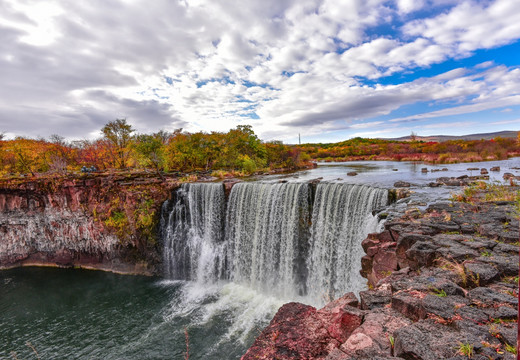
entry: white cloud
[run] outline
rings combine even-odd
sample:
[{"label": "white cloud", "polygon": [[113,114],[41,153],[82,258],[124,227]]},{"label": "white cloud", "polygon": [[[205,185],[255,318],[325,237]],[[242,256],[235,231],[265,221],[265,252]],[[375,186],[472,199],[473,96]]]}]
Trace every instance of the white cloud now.
[{"label": "white cloud", "polygon": [[440,128],[441,129],[445,129],[461,127],[468,127],[473,126],[477,124],[476,122],[466,121],[462,122],[444,122],[431,124],[423,125],[422,124],[421,128],[428,129],[436,129]]},{"label": "white cloud", "polygon": [[374,121],[376,122],[360,123],[351,125],[351,128],[356,129],[360,129],[376,127],[376,126],[384,124],[384,122],[380,121]]},{"label": "white cloud", "polygon": [[408,24],[404,28],[405,34],[429,38],[438,44],[452,49],[452,52],[461,54],[481,48],[490,48],[507,44],[517,39],[520,32],[520,15],[517,2],[509,0],[502,0],[479,2],[465,0],[450,11],[433,18],[416,20]]},{"label": "white cloud", "polygon": [[424,6],[424,1],[422,0],[398,0],[397,2],[398,8],[400,12],[405,14],[408,13],[418,10]]},{"label": "white cloud", "polygon": [[508,120],[492,122],[489,124],[495,125],[499,125],[514,124],[518,124],[520,123],[520,119],[516,119],[512,120]]},{"label": "white cloud", "polygon": [[[398,74],[408,75],[418,68],[424,68],[451,58],[460,58],[477,49],[495,47],[520,38],[520,16],[510,1],[464,2],[423,0],[419,1],[397,0],[395,5],[383,0],[320,1],[270,0],[245,2],[194,0],[172,2],[167,0],[66,2],[62,0],[47,1],[37,6],[27,0],[0,3],[0,126],[9,133],[47,135],[58,132],[71,138],[95,132],[107,121],[126,116],[140,132],[182,127],[191,131],[224,131],[239,124],[249,123],[265,138],[290,138],[301,128],[310,135],[349,129],[365,129],[386,125],[380,120],[366,119],[389,114],[403,106],[422,101],[449,108],[411,116],[404,115],[394,119],[396,123],[519,104],[520,71],[487,61],[470,69],[462,67],[438,75],[384,85],[376,83],[383,77]],[[434,16],[408,21],[427,7]],[[380,24],[395,30],[385,34],[374,32]],[[396,28],[400,21],[408,22],[401,28]]]}]

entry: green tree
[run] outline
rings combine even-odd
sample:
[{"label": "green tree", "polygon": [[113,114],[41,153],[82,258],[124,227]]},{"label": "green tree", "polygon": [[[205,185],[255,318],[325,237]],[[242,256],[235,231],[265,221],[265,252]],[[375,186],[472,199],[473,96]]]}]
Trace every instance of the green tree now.
[{"label": "green tree", "polygon": [[101,130],[105,138],[112,147],[110,152],[115,166],[121,168],[126,168],[130,155],[130,145],[132,138],[132,134],[134,130],[130,124],[128,124],[125,117],[125,119],[117,119],[106,124]]},{"label": "green tree", "polygon": [[138,156],[138,162],[145,167],[153,167],[159,176],[164,180],[164,178],[161,172],[164,168],[165,164],[165,145],[163,142],[164,138],[162,133],[158,133],[151,135],[141,134],[136,137],[133,147]]},{"label": "green tree", "polygon": [[242,156],[247,155],[255,164],[257,168],[262,168],[266,165],[267,151],[265,146],[259,138],[255,134],[251,126],[249,125],[240,125],[229,131],[226,136],[227,140],[227,146],[229,147],[229,151],[227,154],[229,161],[234,162],[233,166],[243,169],[244,163]]}]

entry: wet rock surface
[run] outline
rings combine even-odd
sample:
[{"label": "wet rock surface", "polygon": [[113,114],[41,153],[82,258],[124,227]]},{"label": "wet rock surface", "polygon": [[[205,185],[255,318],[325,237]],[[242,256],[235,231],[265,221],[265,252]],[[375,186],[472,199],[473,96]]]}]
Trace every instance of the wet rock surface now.
[{"label": "wet rock surface", "polygon": [[310,307],[294,316],[286,317],[283,313],[301,310],[304,305],[293,303],[283,306],[271,323],[257,339],[242,359],[316,359],[339,360],[372,359],[515,359],[512,349],[516,347],[518,322],[519,221],[513,204],[508,202],[491,202],[472,205],[463,203],[439,203],[431,205],[425,210],[409,211],[400,217],[395,217],[387,221],[381,234],[370,234],[361,244],[366,254],[362,260],[362,275],[367,278],[370,290],[360,292],[358,304],[347,296],[332,303],[319,310]]}]

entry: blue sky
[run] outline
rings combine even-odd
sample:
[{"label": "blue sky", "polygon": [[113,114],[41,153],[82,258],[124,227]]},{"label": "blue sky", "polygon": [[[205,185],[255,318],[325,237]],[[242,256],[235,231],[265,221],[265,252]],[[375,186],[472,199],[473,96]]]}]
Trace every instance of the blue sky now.
[{"label": "blue sky", "polygon": [[250,124],[262,139],[295,143],[300,132],[303,142],[333,142],[355,137],[399,137],[415,132],[420,135],[454,135],[520,129],[520,14],[516,1],[385,0],[252,0],[239,2],[228,0],[137,1],[131,0],[93,0],[88,2],[4,0],[0,6],[0,131],[9,136],[47,137],[57,133],[69,139],[96,138],[105,122],[124,117],[141,133],[182,128],[187,131],[225,131],[242,124]]}]

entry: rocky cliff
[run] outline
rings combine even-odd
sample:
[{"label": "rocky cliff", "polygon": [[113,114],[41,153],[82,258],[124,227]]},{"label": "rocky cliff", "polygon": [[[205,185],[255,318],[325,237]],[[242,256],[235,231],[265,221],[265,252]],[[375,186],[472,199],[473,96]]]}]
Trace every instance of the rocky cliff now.
[{"label": "rocky cliff", "polygon": [[513,204],[508,202],[493,202],[473,205],[461,203],[434,204],[425,211],[414,209],[398,218],[388,221],[382,233],[370,235],[362,244],[367,254],[363,259],[362,274],[368,278],[370,290],[360,292],[360,302],[350,293],[319,310],[303,304],[290,303],[283,306],[242,359],[316,359],[339,360],[370,359],[514,359],[516,354],[518,322],[519,221]]},{"label": "rocky cliff", "polygon": [[152,274],[158,272],[161,261],[156,229],[161,204],[169,195],[171,189],[177,185],[175,181],[162,181],[153,177],[128,175],[88,175],[65,178],[50,178],[34,180],[13,180],[0,182],[0,268],[6,268],[27,265],[40,265],[69,267],[74,266],[107,270],[128,273]]}]

